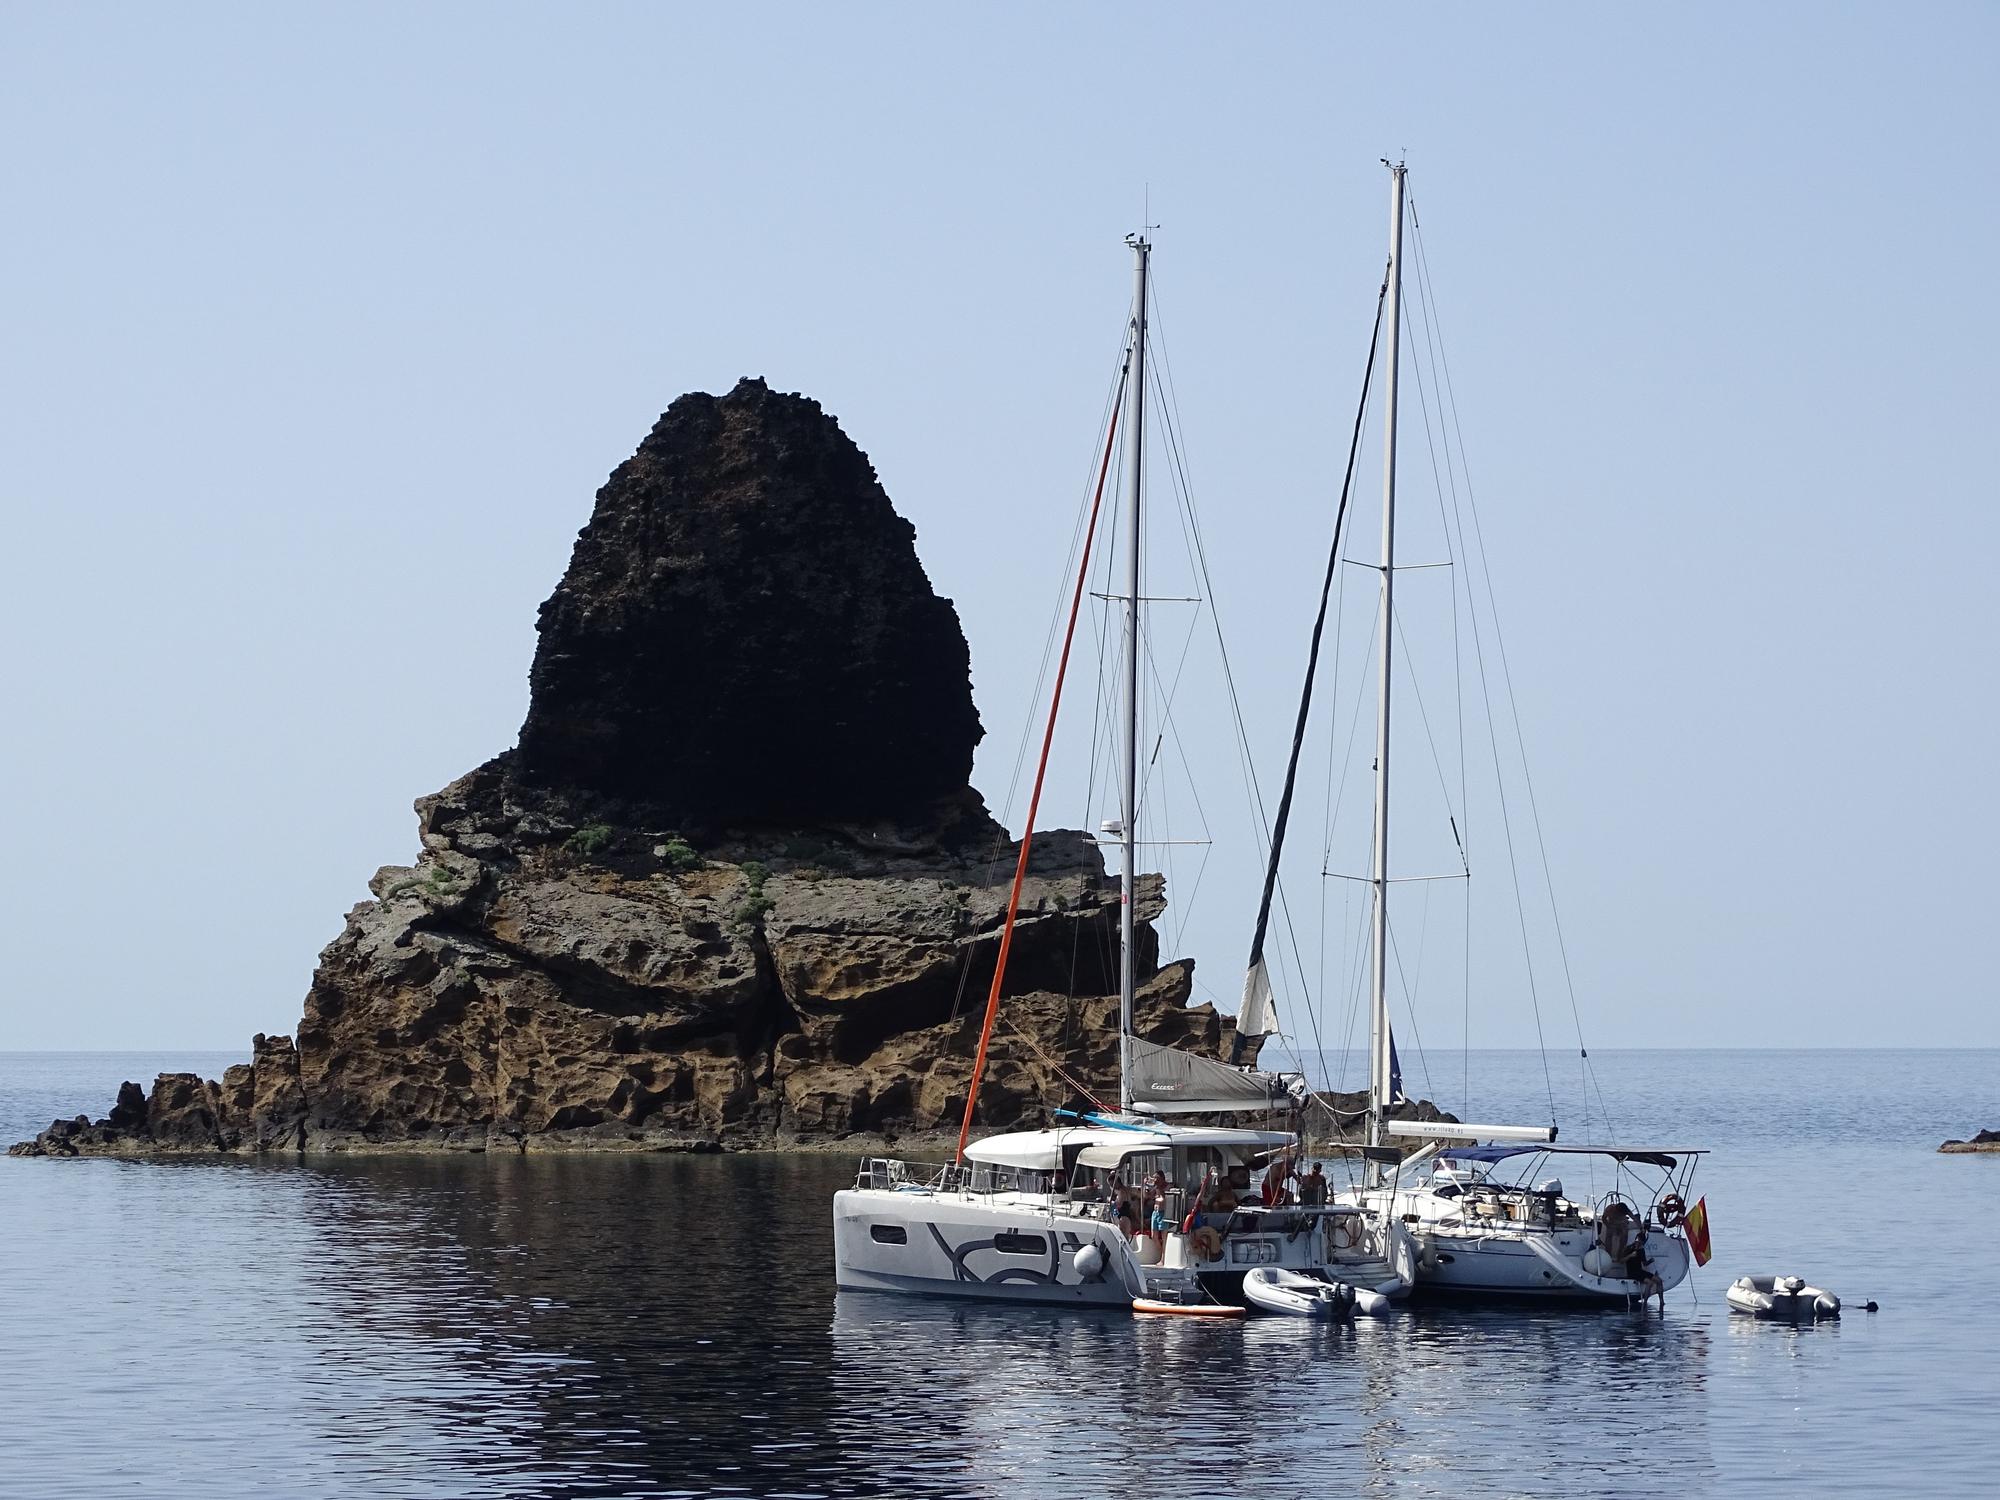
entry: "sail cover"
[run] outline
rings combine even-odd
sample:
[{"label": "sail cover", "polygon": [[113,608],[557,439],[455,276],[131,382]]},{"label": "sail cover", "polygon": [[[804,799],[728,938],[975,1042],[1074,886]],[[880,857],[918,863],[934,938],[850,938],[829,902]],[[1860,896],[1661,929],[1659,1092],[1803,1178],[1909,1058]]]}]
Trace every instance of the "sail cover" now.
[{"label": "sail cover", "polygon": [[1293,1102],[1292,1082],[1284,1076],[1247,1069],[1134,1037],[1130,1038],[1129,1086],[1134,1107],[1154,1112],[1209,1112],[1258,1110],[1287,1107]]},{"label": "sail cover", "polygon": [[1241,1048],[1241,1039],[1266,1035],[1275,1029],[1273,1014],[1273,996],[1266,965],[1260,952],[1246,974],[1242,998],[1235,1024],[1239,1055]]}]

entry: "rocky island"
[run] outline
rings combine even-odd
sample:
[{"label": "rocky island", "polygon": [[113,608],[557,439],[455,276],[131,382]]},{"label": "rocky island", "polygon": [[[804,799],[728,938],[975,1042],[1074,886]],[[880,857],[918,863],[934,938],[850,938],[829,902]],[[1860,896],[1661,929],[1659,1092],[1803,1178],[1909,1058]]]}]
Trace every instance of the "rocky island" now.
[{"label": "rocky island", "polygon": [[1940,1153],[1951,1154],[1984,1153],[2000,1153],[2000,1131],[1982,1129],[1970,1140],[1948,1139],[1938,1148]]},{"label": "rocky island", "polygon": [[[1017,851],[968,783],[981,727],[970,692],[968,647],[951,602],[937,595],[868,459],[816,402],[746,378],[726,395],[681,397],[600,491],[561,582],[540,610],[529,709],[516,746],[416,803],[420,852],[412,865],[381,868],[320,959],[294,1036],[256,1036],[250,1060],[213,1081],[182,1073],[124,1085],[106,1117],[56,1122],[16,1155],[456,1149],[732,1149],[928,1137],[957,1128]],[[979,1113],[987,1127],[1017,1124],[1084,1092],[1115,1093],[1118,893],[1093,839],[1077,832],[1038,835]],[[1140,889],[1138,1030],[1153,1040],[1212,1053],[1228,1047],[1230,1022],[1191,999],[1192,963],[1161,963],[1153,924],[1167,899],[1159,876]]]}]

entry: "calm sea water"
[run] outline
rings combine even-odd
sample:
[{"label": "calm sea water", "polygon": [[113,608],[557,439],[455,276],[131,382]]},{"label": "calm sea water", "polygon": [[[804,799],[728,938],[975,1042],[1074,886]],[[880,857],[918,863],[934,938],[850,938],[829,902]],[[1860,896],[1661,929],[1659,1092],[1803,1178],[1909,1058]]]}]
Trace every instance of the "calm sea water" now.
[{"label": "calm sea water", "polygon": [[[841,1295],[830,1290],[829,1195],[853,1170],[839,1157],[376,1159],[325,1163],[0,1161],[0,1495],[11,1497],[511,1497],[717,1495],[1409,1495],[1994,1494],[1990,1409],[2000,1367],[2000,1157],[1939,1157],[1937,1142],[2000,1123],[2000,1052],[1607,1052],[1595,1063],[1621,1137],[1715,1148],[1696,1181],[1710,1205],[1717,1257],[1657,1313],[1424,1310],[1337,1330],[1266,1319],[1226,1327]],[[217,1077],[229,1055],[0,1054],[0,1138],[19,1139],[58,1115],[103,1112],[120,1079],[187,1067]],[[1793,1270],[1882,1311],[1801,1330],[1730,1318],[1720,1293],[1736,1273]],[[1539,1057],[1498,1052],[1472,1058],[1473,1101],[1482,1115],[1536,1120],[1547,1112]]]}]

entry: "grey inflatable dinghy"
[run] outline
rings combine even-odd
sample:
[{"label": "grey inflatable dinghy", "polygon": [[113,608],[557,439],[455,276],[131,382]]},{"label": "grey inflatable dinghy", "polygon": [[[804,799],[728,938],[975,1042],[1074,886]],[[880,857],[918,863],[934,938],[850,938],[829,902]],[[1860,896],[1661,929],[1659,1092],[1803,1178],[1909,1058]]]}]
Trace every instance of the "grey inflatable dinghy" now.
[{"label": "grey inflatable dinghy", "polygon": [[1763,1318],[1798,1320],[1811,1320],[1840,1317],[1841,1301],[1834,1293],[1810,1285],[1798,1276],[1743,1276],[1730,1285],[1725,1294],[1726,1300],[1733,1311]]}]

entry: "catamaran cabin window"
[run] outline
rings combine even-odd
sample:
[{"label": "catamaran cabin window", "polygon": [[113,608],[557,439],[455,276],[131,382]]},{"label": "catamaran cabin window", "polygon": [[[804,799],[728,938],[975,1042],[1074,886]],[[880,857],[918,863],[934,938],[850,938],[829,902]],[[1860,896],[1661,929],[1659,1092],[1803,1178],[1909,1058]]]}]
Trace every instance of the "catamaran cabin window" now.
[{"label": "catamaran cabin window", "polygon": [[1041,1234],[1013,1231],[1003,1231],[995,1235],[994,1249],[1001,1254],[1033,1255],[1038,1256],[1047,1253],[1047,1239]]},{"label": "catamaran cabin window", "polygon": [[970,1185],[974,1192],[1003,1192],[1014,1191],[1040,1193],[1058,1191],[1059,1174],[1001,1164],[978,1163],[973,1166]]},{"label": "catamaran cabin window", "polygon": [[889,1244],[907,1244],[907,1230],[903,1225],[877,1224],[870,1227],[871,1238],[878,1243]]},{"label": "catamaran cabin window", "polygon": [[1232,1163],[1231,1155],[1220,1148],[1207,1146],[1186,1147],[1184,1164],[1177,1185],[1191,1191],[1196,1190],[1206,1177],[1211,1187],[1225,1179]]}]

